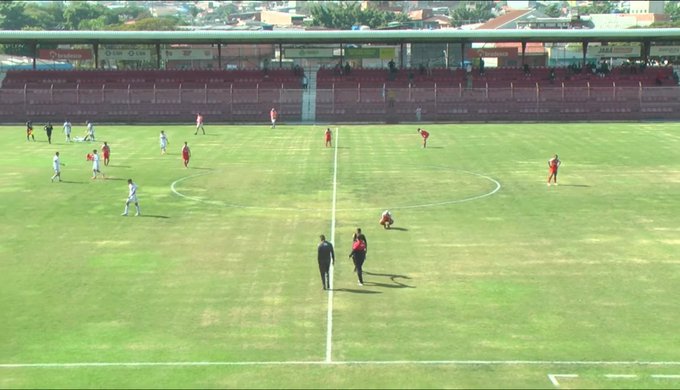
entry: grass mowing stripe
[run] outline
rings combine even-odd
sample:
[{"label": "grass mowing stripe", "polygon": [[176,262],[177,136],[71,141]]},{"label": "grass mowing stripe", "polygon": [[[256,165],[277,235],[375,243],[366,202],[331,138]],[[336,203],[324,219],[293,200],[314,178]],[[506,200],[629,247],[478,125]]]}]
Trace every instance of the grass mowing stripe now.
[{"label": "grass mowing stripe", "polygon": [[[329,270],[329,282],[327,320],[326,350],[325,361],[329,363],[332,361],[332,331],[333,309],[333,263],[335,259],[334,257]],[[337,190],[338,146],[339,129],[336,127],[334,157],[332,200],[332,211],[330,236],[331,242],[335,247],[336,206]]]}]

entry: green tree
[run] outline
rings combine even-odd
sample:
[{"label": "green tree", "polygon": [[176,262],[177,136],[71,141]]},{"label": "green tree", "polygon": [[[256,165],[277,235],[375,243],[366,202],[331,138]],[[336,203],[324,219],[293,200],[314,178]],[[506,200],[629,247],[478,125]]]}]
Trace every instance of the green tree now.
[{"label": "green tree", "polygon": [[664,11],[667,16],[672,20],[670,21],[675,21],[680,19],[680,4],[676,1],[668,1],[670,2],[666,3]]},{"label": "green tree", "polygon": [[547,16],[554,18],[560,17],[562,13],[562,11],[560,5],[558,4],[553,3],[546,7],[542,12]]},{"label": "green tree", "polygon": [[64,3],[55,1],[46,3],[34,2],[26,3],[25,11],[26,15],[30,17],[32,26],[36,27],[40,30],[63,30],[65,26],[64,12],[65,8]]},{"label": "green tree", "polygon": [[365,25],[371,28],[378,28],[387,26],[391,22],[406,22],[409,20],[407,15],[403,14],[397,14],[372,8],[361,10],[359,2],[345,2],[341,3],[316,3],[310,6],[310,13],[313,19],[312,26],[321,26],[332,29],[339,29],[346,30],[357,25]]},{"label": "green tree", "polygon": [[580,14],[608,14],[612,12],[615,8],[615,4],[614,2],[599,0],[595,0],[592,5],[588,6],[579,7]]},{"label": "green tree", "polygon": [[110,25],[119,23],[118,17],[115,13],[111,13],[108,8],[98,4],[93,4],[86,2],[71,2],[64,11],[65,27],[70,30],[76,30],[80,28],[81,22],[94,19],[101,17],[105,18],[104,25]]},{"label": "green tree", "polygon": [[127,31],[169,31],[176,30],[178,26],[182,25],[182,23],[178,18],[172,17],[159,17],[157,18],[146,18],[135,21],[135,23],[121,25],[113,28],[118,30]]},{"label": "green tree", "polygon": [[487,3],[475,3],[475,9],[469,9],[466,7],[460,7],[454,10],[451,15],[452,25],[459,26],[466,24],[480,23],[485,22],[495,17],[492,11],[495,3],[489,2]]},{"label": "green tree", "polygon": [[0,3],[0,30],[20,30],[26,26],[30,25],[32,20],[25,12],[25,2],[9,1],[4,1]]}]

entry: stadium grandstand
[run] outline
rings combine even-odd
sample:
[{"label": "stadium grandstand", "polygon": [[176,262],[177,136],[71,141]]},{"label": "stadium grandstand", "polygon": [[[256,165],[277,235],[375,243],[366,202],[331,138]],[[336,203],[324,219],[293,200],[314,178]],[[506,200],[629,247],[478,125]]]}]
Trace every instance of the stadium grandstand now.
[{"label": "stadium grandstand", "polygon": [[[680,56],[680,29],[637,29],[633,30],[520,30],[354,31],[244,32],[236,31],[138,32],[82,31],[76,32],[0,31],[0,43],[27,44],[33,51],[31,69],[4,67],[0,70],[0,121],[10,123],[68,118],[79,121],[94,117],[103,122],[185,122],[199,111],[215,122],[267,122],[269,109],[276,107],[283,122],[415,122],[417,110],[425,121],[511,121],[680,119],[678,79],[671,62]],[[549,55],[529,56],[527,47],[538,43],[548,45],[560,59],[560,67],[548,66],[557,60]]]}]

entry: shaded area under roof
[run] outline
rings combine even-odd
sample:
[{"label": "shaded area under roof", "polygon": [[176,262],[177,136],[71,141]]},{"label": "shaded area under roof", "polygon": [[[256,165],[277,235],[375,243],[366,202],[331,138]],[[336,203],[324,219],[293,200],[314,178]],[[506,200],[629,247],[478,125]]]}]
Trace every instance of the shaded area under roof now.
[{"label": "shaded area under roof", "polygon": [[352,31],[182,31],[162,32],[142,31],[138,32],[120,31],[0,31],[0,43],[23,43],[102,44],[139,43],[152,44],[156,43],[235,44],[279,43],[317,44],[350,43],[381,43],[385,44],[418,43],[502,42],[553,42],[646,41],[663,42],[680,41],[680,28],[662,29],[568,30],[468,30],[448,29],[444,30]]}]

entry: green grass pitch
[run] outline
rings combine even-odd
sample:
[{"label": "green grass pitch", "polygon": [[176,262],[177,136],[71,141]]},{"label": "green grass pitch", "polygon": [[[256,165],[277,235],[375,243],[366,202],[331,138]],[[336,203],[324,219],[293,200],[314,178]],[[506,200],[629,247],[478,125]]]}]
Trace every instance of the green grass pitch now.
[{"label": "green grass pitch", "polygon": [[[335,148],[324,148],[324,126],[205,126],[208,134],[195,136],[193,125],[143,126],[97,125],[97,143],[66,143],[57,130],[51,146],[41,131],[36,131],[38,142],[26,142],[23,126],[1,126],[0,195],[0,388],[274,387],[317,388],[565,387],[680,388],[680,265],[680,123],[535,124],[428,124],[429,144],[424,150],[415,125],[333,125]],[[322,288],[315,257],[319,233],[334,239],[337,257],[332,298]],[[354,228],[363,227],[369,244],[364,287],[358,286],[348,255]],[[85,154],[108,141],[112,148],[111,166],[102,168],[107,180],[93,180]],[[138,183],[142,217],[122,217],[128,177]],[[547,160],[557,152],[562,160],[557,186],[546,187]],[[61,151],[63,183],[50,183],[52,155]],[[377,223],[383,208],[393,211],[396,229],[385,231]],[[193,153],[189,170],[183,167],[179,151],[187,140]],[[162,129],[169,135],[169,153],[161,156],[157,137]],[[68,366],[72,363],[106,363]]]}]

